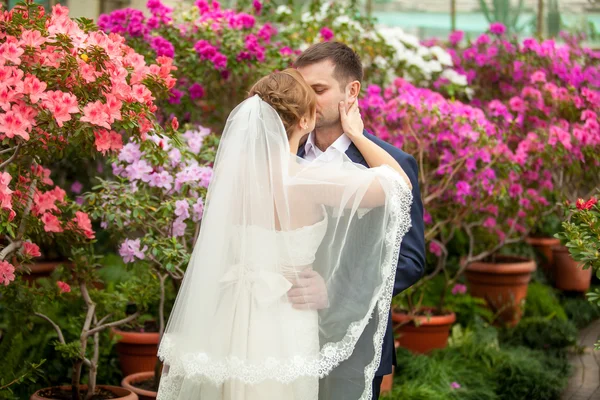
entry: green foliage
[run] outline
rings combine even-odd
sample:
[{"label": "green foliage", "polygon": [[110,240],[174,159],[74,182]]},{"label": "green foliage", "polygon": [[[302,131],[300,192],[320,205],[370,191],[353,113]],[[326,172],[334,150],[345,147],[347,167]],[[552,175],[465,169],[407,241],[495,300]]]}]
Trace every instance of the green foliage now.
[{"label": "green foliage", "polygon": [[555,291],[552,287],[536,282],[530,282],[528,289],[524,313],[524,317],[540,317],[555,318],[563,321],[567,320],[567,315]]},{"label": "green foliage", "polygon": [[[592,303],[581,297],[567,297],[563,299],[563,307],[570,321],[572,321],[579,330],[589,325],[593,321],[600,318],[600,307],[596,304]],[[594,289],[598,291],[598,288]]]},{"label": "green foliage", "polygon": [[510,0],[479,0],[479,3],[482,10],[487,21],[491,23],[495,22],[499,22],[506,26],[509,31],[516,32],[521,31],[523,27],[518,25],[519,17],[524,9],[524,0],[519,0],[519,1],[516,7]]},{"label": "green foliage", "polygon": [[576,327],[571,321],[556,319],[552,319],[541,317],[531,317],[527,318],[523,318],[516,327],[507,329],[501,331],[501,341],[507,345],[518,346],[525,346],[529,348],[550,351],[563,351],[564,349],[577,343],[578,331]]},{"label": "green foliage", "polygon": [[[449,348],[436,351],[429,355],[414,355],[404,349],[398,349],[398,368],[396,372],[393,393],[387,398],[407,400],[434,399],[513,400],[547,400],[558,399],[566,384],[570,366],[567,359],[563,356],[523,347],[514,347],[498,344],[495,329],[486,324],[478,323],[471,329],[454,328]],[[529,329],[538,329],[532,325],[529,325]]]}]

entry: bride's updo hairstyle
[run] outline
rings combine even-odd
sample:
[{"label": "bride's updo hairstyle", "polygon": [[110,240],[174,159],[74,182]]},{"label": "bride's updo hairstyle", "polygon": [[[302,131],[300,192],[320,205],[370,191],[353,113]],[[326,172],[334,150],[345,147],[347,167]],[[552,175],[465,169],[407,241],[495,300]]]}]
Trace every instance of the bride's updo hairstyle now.
[{"label": "bride's updo hairstyle", "polygon": [[248,97],[257,95],[264,101],[274,108],[281,118],[285,127],[288,139],[294,128],[304,116],[312,116],[316,109],[316,96],[313,90],[304,80],[300,73],[294,69],[287,69],[279,72],[274,72],[269,75],[262,78],[250,89]]}]

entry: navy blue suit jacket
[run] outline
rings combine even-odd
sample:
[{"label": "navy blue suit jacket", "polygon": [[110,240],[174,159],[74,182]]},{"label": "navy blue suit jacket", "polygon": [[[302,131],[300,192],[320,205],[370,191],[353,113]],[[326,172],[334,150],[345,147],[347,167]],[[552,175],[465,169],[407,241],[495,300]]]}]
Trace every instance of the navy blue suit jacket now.
[{"label": "navy blue suit jacket", "polygon": [[[365,130],[363,135],[388,152],[402,167],[412,183],[413,202],[411,208],[411,228],[404,237],[401,245],[396,274],[393,295],[395,296],[418,281],[423,275],[425,263],[425,250],[423,209],[418,182],[418,167],[414,158],[401,150],[369,133]],[[386,334],[384,338],[383,348],[380,366],[376,374],[378,376],[382,376],[392,372],[392,366],[396,366],[396,358],[390,312]],[[369,167],[356,146],[352,143],[345,154],[354,162]],[[298,157],[305,157],[304,146],[300,146]]]}]

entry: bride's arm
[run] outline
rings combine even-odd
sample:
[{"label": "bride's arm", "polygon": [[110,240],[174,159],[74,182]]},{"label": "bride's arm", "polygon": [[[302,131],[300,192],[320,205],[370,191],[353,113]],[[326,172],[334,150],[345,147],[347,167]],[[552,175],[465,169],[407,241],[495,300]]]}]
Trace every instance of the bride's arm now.
[{"label": "bride's arm", "polygon": [[352,141],[364,158],[368,165],[372,168],[384,165],[388,165],[400,174],[410,189],[412,190],[412,185],[406,173],[397,161],[385,150],[364,136],[364,125],[358,107],[358,101],[355,101],[346,113],[344,102],[340,102],[339,107],[341,121],[344,132]]}]

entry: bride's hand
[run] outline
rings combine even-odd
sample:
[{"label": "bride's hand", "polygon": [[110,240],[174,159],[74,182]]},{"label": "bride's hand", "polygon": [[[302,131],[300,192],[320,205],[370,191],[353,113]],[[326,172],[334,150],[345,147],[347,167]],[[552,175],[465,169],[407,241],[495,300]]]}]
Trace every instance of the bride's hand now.
[{"label": "bride's hand", "polygon": [[341,122],[344,133],[354,142],[363,138],[364,125],[359,109],[358,104],[358,98],[352,104],[346,112],[346,103],[342,101],[339,104],[339,109]]},{"label": "bride's hand", "polygon": [[288,292],[288,298],[294,309],[317,310],[327,308],[329,304],[326,285],[324,279],[316,272],[312,268],[308,268],[298,273],[298,279],[292,280],[293,286]]}]

